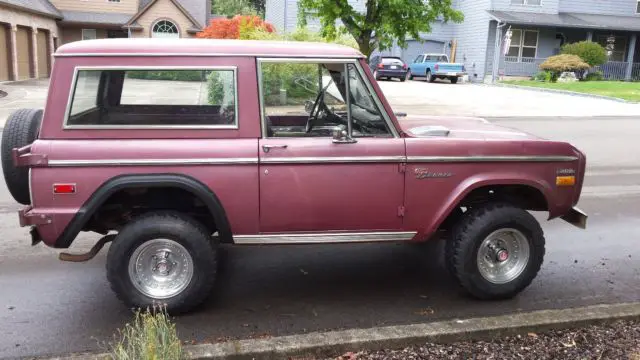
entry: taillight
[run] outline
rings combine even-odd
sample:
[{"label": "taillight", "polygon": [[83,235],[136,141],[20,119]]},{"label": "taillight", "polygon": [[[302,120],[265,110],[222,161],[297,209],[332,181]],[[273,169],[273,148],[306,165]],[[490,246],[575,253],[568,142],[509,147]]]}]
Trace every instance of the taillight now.
[{"label": "taillight", "polygon": [[434,68],[437,72],[439,69],[439,65],[437,64],[435,64]]},{"label": "taillight", "polygon": [[407,69],[407,65],[405,64],[403,64],[403,69],[406,70]]},{"label": "taillight", "polygon": [[74,184],[54,184],[53,186],[53,190],[54,194],[74,194],[76,191],[76,185]]},{"label": "taillight", "polygon": [[384,67],[385,66],[381,63],[377,65],[378,69],[383,69]]}]

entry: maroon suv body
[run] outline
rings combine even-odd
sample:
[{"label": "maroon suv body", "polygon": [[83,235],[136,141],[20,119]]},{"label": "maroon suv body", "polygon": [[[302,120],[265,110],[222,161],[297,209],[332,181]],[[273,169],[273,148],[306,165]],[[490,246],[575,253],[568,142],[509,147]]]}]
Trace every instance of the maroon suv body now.
[{"label": "maroon suv body", "polygon": [[20,213],[21,226],[31,226],[33,242],[59,248],[69,248],[80,231],[93,231],[106,235],[88,255],[61,254],[64,260],[86,261],[111,239],[107,268],[114,291],[129,305],[143,306],[155,301],[165,301],[172,311],[186,311],[203,301],[213,286],[218,243],[248,244],[339,243],[386,241],[427,241],[444,230],[449,268],[467,291],[479,298],[501,298],[515,295],[532,281],[541,265],[544,252],[542,230],[527,210],[548,211],[550,219],[560,217],[583,228],[587,217],[574,208],[579,198],[585,170],[585,155],[567,143],[545,140],[475,118],[447,118],[394,114],[360,53],[348,47],[324,44],[236,41],[111,39],[70,43],[58,49],[45,111],[18,110],[7,123],[2,144],[5,179],[15,199],[27,205]]}]

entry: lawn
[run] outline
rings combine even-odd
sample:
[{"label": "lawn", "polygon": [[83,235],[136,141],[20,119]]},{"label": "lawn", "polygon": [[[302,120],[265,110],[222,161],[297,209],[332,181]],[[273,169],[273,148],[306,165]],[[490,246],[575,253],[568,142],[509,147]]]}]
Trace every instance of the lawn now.
[{"label": "lawn", "polygon": [[502,83],[523,86],[536,87],[570,91],[615,97],[631,101],[640,102],[640,82],[601,81],[585,81],[569,83],[552,83],[529,80],[522,80],[520,81],[505,81]]}]

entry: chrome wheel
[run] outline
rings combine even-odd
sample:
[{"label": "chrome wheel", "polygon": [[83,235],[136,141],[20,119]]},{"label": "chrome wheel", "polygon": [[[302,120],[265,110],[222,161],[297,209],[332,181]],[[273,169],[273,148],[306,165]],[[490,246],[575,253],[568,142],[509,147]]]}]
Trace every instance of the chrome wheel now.
[{"label": "chrome wheel", "polygon": [[530,253],[530,248],[528,239],[521,231],[510,228],[505,228],[493,232],[483,240],[478,250],[477,257],[477,264],[479,271],[483,278],[492,283],[497,284],[503,284],[511,282],[523,273],[529,261]]},{"label": "chrome wheel", "polygon": [[131,281],[135,288],[147,296],[156,299],[165,299],[180,294],[189,284],[193,276],[194,268],[193,260],[190,254],[182,245],[175,241],[167,239],[155,239],[144,242],[136,249],[129,260],[128,272]]}]

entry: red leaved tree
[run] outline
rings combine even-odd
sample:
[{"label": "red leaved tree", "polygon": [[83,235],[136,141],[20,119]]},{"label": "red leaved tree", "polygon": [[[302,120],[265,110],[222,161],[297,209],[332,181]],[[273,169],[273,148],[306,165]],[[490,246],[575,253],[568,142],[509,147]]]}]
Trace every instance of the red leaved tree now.
[{"label": "red leaved tree", "polygon": [[263,20],[258,16],[246,15],[237,15],[230,19],[223,18],[211,20],[210,25],[208,26],[202,31],[196,34],[198,38],[221,39],[240,39],[244,34],[258,30],[272,33],[276,30],[273,25]]}]

